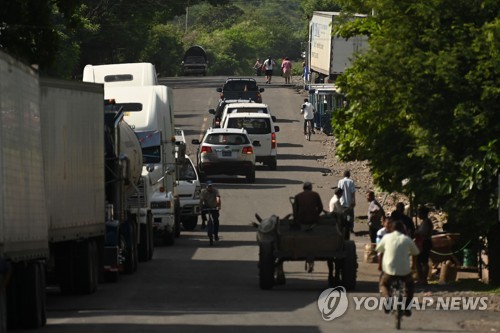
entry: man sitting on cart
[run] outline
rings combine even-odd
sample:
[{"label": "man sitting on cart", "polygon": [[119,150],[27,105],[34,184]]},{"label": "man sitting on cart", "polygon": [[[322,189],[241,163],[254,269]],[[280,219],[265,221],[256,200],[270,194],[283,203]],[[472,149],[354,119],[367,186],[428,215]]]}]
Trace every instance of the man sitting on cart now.
[{"label": "man sitting on cart", "polygon": [[323,210],[323,206],[321,198],[317,192],[312,191],[312,183],[307,181],[303,185],[303,191],[295,196],[293,207],[294,218],[296,223],[309,225],[316,224],[319,220],[320,215]]}]

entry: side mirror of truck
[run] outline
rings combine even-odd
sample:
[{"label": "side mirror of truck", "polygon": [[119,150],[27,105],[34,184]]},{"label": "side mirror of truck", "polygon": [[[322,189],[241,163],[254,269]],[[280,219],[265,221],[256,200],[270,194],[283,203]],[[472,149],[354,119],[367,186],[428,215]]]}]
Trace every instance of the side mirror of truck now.
[{"label": "side mirror of truck", "polygon": [[279,132],[280,130],[279,126],[274,126],[274,128],[275,132]]},{"label": "side mirror of truck", "polygon": [[215,109],[210,109],[207,111],[211,114],[215,115]]},{"label": "side mirror of truck", "polygon": [[275,122],[277,121],[277,118],[275,116],[271,116],[272,121]]},{"label": "side mirror of truck", "polygon": [[149,164],[146,166],[146,170],[150,173],[153,172],[155,168],[154,169],[154,164]]},{"label": "side mirror of truck", "polygon": [[220,93],[222,92],[222,88],[220,87],[215,90]]},{"label": "side mirror of truck", "polygon": [[192,144],[199,145],[200,143],[201,142],[197,139],[193,139],[191,142]]},{"label": "side mirror of truck", "polygon": [[169,166],[168,165],[165,173],[171,175],[169,174],[173,174],[175,171],[175,167],[170,165]]},{"label": "side mirror of truck", "polygon": [[255,147],[260,147],[261,146],[260,141],[256,140],[252,142],[252,145]]},{"label": "side mirror of truck", "polygon": [[259,92],[263,92],[266,90],[263,88],[261,88],[260,87]]}]

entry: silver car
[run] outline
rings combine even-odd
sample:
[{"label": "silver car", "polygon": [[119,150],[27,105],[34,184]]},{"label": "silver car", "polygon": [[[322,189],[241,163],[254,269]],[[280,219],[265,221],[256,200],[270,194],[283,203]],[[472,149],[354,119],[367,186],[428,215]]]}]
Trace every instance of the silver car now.
[{"label": "silver car", "polygon": [[244,175],[249,183],[255,182],[255,150],[254,146],[261,146],[257,140],[252,143],[245,129],[225,128],[209,128],[205,134],[201,142],[196,139],[191,142],[198,145],[197,156],[197,165],[201,179],[203,180],[210,175]]}]

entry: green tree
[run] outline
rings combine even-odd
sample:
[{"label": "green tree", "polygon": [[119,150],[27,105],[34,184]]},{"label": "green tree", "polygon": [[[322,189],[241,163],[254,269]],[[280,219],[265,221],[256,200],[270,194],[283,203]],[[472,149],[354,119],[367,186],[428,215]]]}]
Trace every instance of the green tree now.
[{"label": "green tree", "polygon": [[[349,99],[351,105],[333,120],[334,134],[338,140],[338,154],[343,159],[369,159],[375,182],[384,189],[411,192],[420,203],[432,202],[443,208],[449,215],[449,225],[471,236],[489,232],[490,228],[498,222],[498,174],[500,162],[500,113],[498,107],[500,100],[500,5],[497,1],[443,0],[422,3],[409,0],[362,1],[364,8],[371,7],[376,15],[355,24],[346,23],[340,30],[347,34],[364,30],[370,34],[370,50],[356,61],[337,82]],[[341,0],[348,5],[354,8],[352,0]],[[401,186],[404,179],[410,180],[406,187]]]},{"label": "green tree", "polygon": [[180,70],[180,65],[184,52],[181,38],[182,34],[178,29],[178,28],[170,24],[160,24],[152,27],[149,33],[148,39],[145,47],[141,53],[139,61],[154,63],[157,73],[163,76],[174,76],[178,74]]}]

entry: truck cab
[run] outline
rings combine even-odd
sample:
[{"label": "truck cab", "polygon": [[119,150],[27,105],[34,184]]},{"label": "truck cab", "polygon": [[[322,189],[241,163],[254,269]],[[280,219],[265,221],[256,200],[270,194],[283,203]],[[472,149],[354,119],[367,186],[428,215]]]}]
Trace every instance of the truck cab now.
[{"label": "truck cab", "polygon": [[157,85],[157,75],[154,65],[150,63],[121,63],[123,64],[86,65],[83,72],[83,82],[102,83],[106,86],[111,86],[115,87],[122,86],[138,86]]},{"label": "truck cab", "polygon": [[158,85],[156,86],[112,87],[105,87],[105,98],[115,100],[117,106],[122,106],[125,112],[124,119],[133,129],[139,139],[142,149],[144,161],[141,180],[139,184],[137,194],[128,200],[128,205],[131,211],[139,209],[139,218],[142,224],[148,225],[152,224],[156,236],[161,239],[164,244],[170,245],[174,243],[175,237],[178,233],[180,220],[178,210],[179,203],[176,197],[176,162],[175,158],[176,150],[173,113],[172,106],[173,102],[172,91],[165,86]]}]

